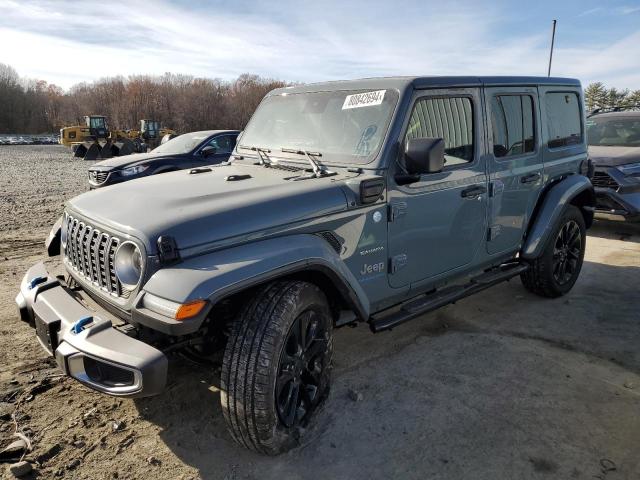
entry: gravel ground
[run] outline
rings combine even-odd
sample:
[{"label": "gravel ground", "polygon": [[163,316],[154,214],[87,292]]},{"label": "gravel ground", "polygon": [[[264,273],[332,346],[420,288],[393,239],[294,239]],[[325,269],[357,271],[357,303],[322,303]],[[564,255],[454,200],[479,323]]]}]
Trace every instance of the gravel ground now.
[{"label": "gravel ground", "polygon": [[[125,478],[190,479],[271,479],[294,478],[381,479],[395,478],[472,479],[636,479],[640,478],[640,351],[637,344],[640,337],[640,228],[619,224],[598,223],[590,232],[583,275],[570,295],[556,300],[542,300],[526,292],[519,281],[512,281],[380,335],[371,335],[365,326],[337,330],[334,389],[316,425],[311,426],[301,447],[278,458],[265,458],[240,449],[232,443],[223,425],[215,372],[175,359],[166,392],[155,398],[132,401],[102,396],[60,376],[41,350],[31,329],[17,319],[13,302],[22,275],[29,266],[43,258],[43,239],[60,212],[64,199],[85,191],[86,165],[60,146],[0,147],[0,223],[0,449],[13,440],[16,428],[30,438],[34,449],[25,456],[37,472],[31,478],[121,479]],[[0,464],[0,476],[12,477],[6,464]]]}]

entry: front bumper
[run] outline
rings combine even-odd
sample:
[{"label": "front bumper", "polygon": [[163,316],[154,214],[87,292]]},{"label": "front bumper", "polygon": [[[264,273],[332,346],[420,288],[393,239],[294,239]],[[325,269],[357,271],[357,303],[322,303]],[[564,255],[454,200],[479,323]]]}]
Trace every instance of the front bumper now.
[{"label": "front bumper", "polygon": [[[597,177],[594,177],[594,182],[596,197],[596,216],[600,218],[617,219],[624,219],[630,221],[640,220],[640,183],[634,178],[627,177],[616,169],[609,167],[596,167],[596,173]],[[604,179],[601,185],[597,179]]]},{"label": "front bumper", "polygon": [[74,298],[55,276],[50,275],[43,264],[39,263],[28,270],[22,281],[16,300],[21,319],[35,328],[38,340],[46,351],[55,357],[56,362],[62,371],[87,386],[101,392],[120,397],[144,397],[160,394],[166,383],[168,360],[161,351],[116,329],[106,315],[100,318],[100,311],[92,311]]}]

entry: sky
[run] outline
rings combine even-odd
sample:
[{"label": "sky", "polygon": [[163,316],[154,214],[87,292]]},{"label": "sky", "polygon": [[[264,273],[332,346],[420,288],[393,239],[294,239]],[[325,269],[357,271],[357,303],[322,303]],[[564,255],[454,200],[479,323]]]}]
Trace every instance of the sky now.
[{"label": "sky", "polygon": [[77,83],[120,75],[177,73],[229,80],[245,72],[292,82],[305,82],[396,75],[546,75],[552,19],[558,19],[552,75],[578,78],[585,84],[599,80],[609,87],[640,89],[640,0],[540,0],[518,1],[494,0],[369,0],[365,1],[329,0],[214,1],[182,0],[115,0],[96,2],[89,0],[0,0],[0,62],[13,66],[22,77],[43,79],[66,89]]}]

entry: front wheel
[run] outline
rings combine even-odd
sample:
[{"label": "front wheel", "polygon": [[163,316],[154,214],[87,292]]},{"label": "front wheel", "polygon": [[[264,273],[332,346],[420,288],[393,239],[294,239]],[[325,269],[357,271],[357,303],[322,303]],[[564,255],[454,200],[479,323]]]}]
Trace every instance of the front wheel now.
[{"label": "front wheel", "polygon": [[586,243],[586,228],[583,215],[577,207],[570,205],[564,212],[549,238],[541,256],[533,261],[530,269],[521,275],[522,282],[527,289],[539,295],[552,298],[561,296],[569,292],[577,280],[583,263]]},{"label": "front wheel", "polygon": [[283,452],[299,444],[301,426],[306,426],[328,394],[332,352],[332,319],[326,296],[316,285],[301,281],[277,281],[261,289],[243,310],[239,319],[235,322],[225,350],[221,379],[221,399],[223,414],[232,437],[239,444],[257,452],[273,455]]}]

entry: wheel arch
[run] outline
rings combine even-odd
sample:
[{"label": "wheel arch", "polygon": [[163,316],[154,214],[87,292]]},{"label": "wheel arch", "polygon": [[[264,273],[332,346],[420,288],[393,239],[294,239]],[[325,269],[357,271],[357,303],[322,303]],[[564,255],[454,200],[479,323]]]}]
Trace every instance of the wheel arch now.
[{"label": "wheel arch", "polygon": [[[160,269],[145,284],[142,294],[147,292],[178,303],[185,303],[197,299],[208,299],[214,315],[216,307],[228,299],[240,296],[270,282],[286,279],[302,279],[318,285],[326,294],[334,313],[343,309],[352,310],[358,318],[365,320],[369,317],[370,309],[369,300],[357,280],[339,256],[323,238],[313,234],[298,234],[244,244],[188,259],[173,266]],[[205,318],[201,318],[191,322],[183,322],[183,333],[189,333],[199,329]]]},{"label": "wheel arch", "polygon": [[594,210],[596,202],[596,197],[594,189],[585,189],[573,197],[569,203],[579,208],[584,218],[587,229],[592,226],[594,218]]},{"label": "wheel arch", "polygon": [[540,197],[531,220],[520,255],[524,259],[530,260],[538,257],[541,253],[553,227],[569,204],[579,208],[584,218],[587,228],[592,225],[595,205],[595,192],[589,179],[582,175],[570,175],[551,184]]},{"label": "wheel arch", "polygon": [[257,278],[240,285],[236,285],[229,289],[218,293],[210,298],[212,305],[212,315],[216,316],[216,308],[223,305],[225,309],[229,309],[229,304],[233,305],[232,310],[243,305],[247,295],[251,296],[256,290],[274,282],[292,280],[304,281],[315,285],[321,289],[327,298],[334,322],[338,320],[342,310],[352,310],[359,320],[366,320],[369,314],[365,307],[344,279],[331,268],[319,263],[310,264],[290,265],[280,271],[275,272],[262,278]]}]

